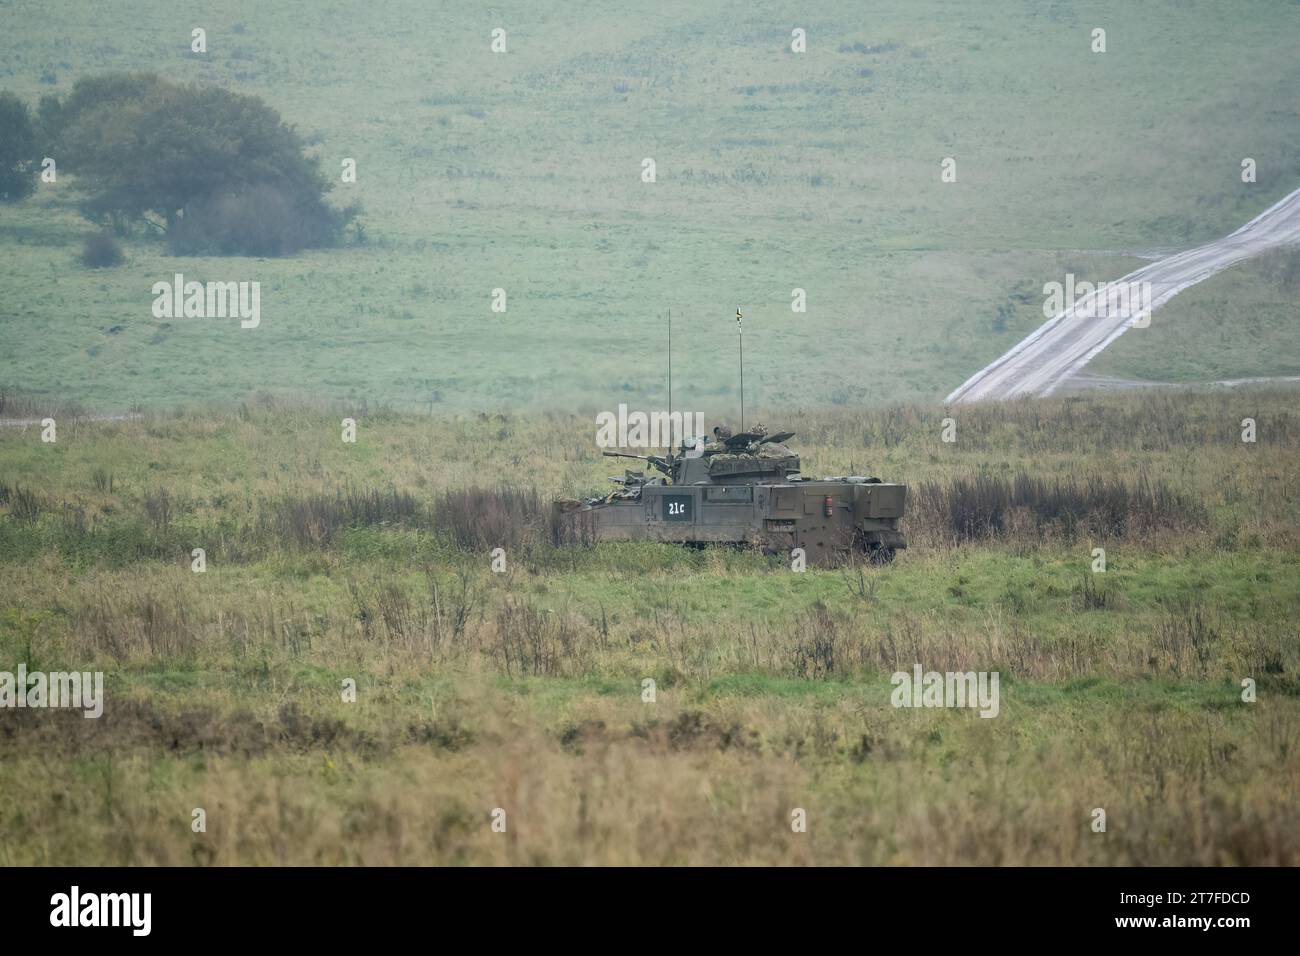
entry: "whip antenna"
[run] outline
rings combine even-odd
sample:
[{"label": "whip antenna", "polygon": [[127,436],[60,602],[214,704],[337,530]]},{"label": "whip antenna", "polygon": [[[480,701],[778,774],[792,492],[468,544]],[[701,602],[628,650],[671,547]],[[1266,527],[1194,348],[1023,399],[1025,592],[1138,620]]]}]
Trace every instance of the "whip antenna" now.
[{"label": "whip antenna", "polygon": [[738,328],[739,347],[740,397],[740,432],[744,433],[744,376],[743,353],[743,324],[742,322],[743,316],[738,306],[736,312],[736,317]]}]

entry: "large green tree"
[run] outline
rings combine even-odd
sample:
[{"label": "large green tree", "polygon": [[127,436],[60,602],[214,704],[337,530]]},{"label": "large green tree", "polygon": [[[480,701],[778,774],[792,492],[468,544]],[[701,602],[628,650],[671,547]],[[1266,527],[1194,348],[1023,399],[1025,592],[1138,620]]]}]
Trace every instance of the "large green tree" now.
[{"label": "large green tree", "polygon": [[175,85],[148,74],[116,74],[79,80],[65,100],[47,98],[41,105],[41,122],[60,158],[60,168],[74,174],[87,197],[82,210],[95,221],[147,220],[164,229],[176,250],[268,255],[283,254],[332,241],[354,210],[336,211],[324,201],[330,185],[315,158],[306,155],[301,137],[263,100],[219,88]]},{"label": "large green tree", "polygon": [[32,194],[36,185],[34,172],[39,160],[37,136],[30,109],[24,101],[9,92],[0,92],[0,201],[15,201]]}]

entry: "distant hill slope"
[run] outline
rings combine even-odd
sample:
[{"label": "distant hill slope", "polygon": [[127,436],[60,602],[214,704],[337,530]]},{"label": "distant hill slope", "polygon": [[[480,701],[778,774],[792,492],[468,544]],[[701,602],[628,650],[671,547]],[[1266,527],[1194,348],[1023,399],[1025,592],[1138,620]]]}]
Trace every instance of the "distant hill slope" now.
[{"label": "distant hill slope", "polygon": [[[1050,308],[1055,315],[993,362],[976,372],[944,400],[950,403],[1048,396],[1068,385],[1087,364],[1126,333],[1143,333],[1152,324],[1156,312],[1184,291],[1239,263],[1266,256],[1281,263],[1272,268],[1294,292],[1300,285],[1300,188],[1224,238],[1156,259],[1113,282],[1065,285]],[[1220,319],[1240,313],[1257,299],[1249,295],[1242,301],[1226,302]],[[1162,325],[1168,316],[1160,312]]]},{"label": "distant hill slope", "polygon": [[[737,406],[735,307],[745,307],[746,406],[849,404],[936,398],[1042,323],[1042,285],[1067,273],[1115,279],[1140,263],[1124,251],[1206,242],[1242,224],[1300,182],[1300,65],[1294,55],[1300,5],[1262,2],[1246,18],[1228,5],[1174,2],[1028,5],[1018,0],[959,6],[934,0],[829,1],[796,18],[780,3],[580,2],[549,9],[514,1],[485,12],[413,1],[325,8],[300,0],[238,10],[181,12],[163,0],[133,5],[133,16],[68,0],[8,12],[0,40],[0,86],[34,100],[89,73],[136,69],[261,94],[304,132],[329,170],[354,157],[358,182],[336,186],[335,197],[364,203],[367,242],[285,260],[171,258],[143,235],[129,238],[123,267],[88,272],[75,259],[84,232],[66,176],[21,205],[0,208],[0,383],[109,409],[278,394],[367,399],[422,409],[661,407],[664,402],[665,312],[674,310],[675,407],[730,414]],[[151,313],[153,282],[185,278],[261,282],[261,325],[248,331],[224,320],[156,320]],[[1236,374],[1255,374],[1271,362],[1268,336],[1242,345]],[[1194,335],[1184,370],[1204,362],[1212,340]],[[207,30],[207,54],[189,52],[193,27]],[[1108,53],[1091,53],[1091,30],[1106,28]],[[1259,182],[1240,182],[1240,160],[1254,158]],[[492,29],[506,29],[507,53],[490,51]],[[807,52],[790,52],[793,28],[806,29]],[[943,158],[955,159],[957,182],[939,181]],[[490,311],[494,288],[507,292],[506,313]],[[791,312],[793,290],[806,292],[807,312]],[[643,160],[654,159],[655,182],[643,182]]]}]

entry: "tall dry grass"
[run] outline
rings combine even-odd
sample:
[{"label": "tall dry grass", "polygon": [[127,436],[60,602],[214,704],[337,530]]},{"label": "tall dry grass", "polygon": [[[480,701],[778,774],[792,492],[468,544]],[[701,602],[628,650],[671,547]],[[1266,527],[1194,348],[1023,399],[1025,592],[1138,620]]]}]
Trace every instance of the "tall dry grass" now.
[{"label": "tall dry grass", "polygon": [[[556,721],[498,691],[466,689],[457,703],[442,702],[439,718],[374,726],[305,717],[290,707],[258,718],[146,709],[107,717],[98,738],[108,745],[89,759],[70,720],[53,752],[82,762],[75,800],[59,761],[32,754],[11,755],[0,768],[0,786],[24,811],[21,833],[10,815],[0,816],[4,864],[250,865],[523,865],[1295,865],[1300,859],[1300,782],[1294,756],[1300,737],[1297,713],[1265,708],[1242,722],[1204,711],[1096,708],[1062,727],[1033,714],[984,722],[974,715],[790,702],[779,710],[762,701],[726,700],[701,709],[667,692],[653,709],[635,701],[597,700]],[[190,833],[190,808],[207,811],[207,833]],[[807,833],[792,833],[791,814],[797,807],[806,813]],[[1108,813],[1105,834],[1090,830],[1095,807]],[[496,810],[505,811],[506,832],[490,829]]]},{"label": "tall dry grass", "polygon": [[[591,448],[590,421],[560,416],[429,419],[364,410],[359,449],[341,445],[332,412],[262,403],[224,412],[61,427],[58,454],[31,455],[23,429],[0,430],[0,664],[106,669],[111,701],[102,721],[34,710],[0,720],[0,863],[830,863],[1293,864],[1300,862],[1294,601],[1288,594],[1299,492],[1295,419],[1281,393],[1189,397],[1182,404],[1127,397],[957,409],[958,443],[939,441],[942,409],[912,407],[809,414],[799,420],[806,475],[870,472],[910,483],[909,550],[895,565],[796,574],[759,556],[616,546],[609,561],[579,559],[599,552],[547,541],[548,499],[598,488],[608,466]],[[889,674],[920,664],[929,671],[997,670],[1003,678],[1000,718],[889,707]],[[1261,443],[1244,447],[1233,429],[1251,412],[1261,421]],[[1103,541],[1113,557],[1107,575],[1089,573],[1089,550]],[[190,807],[207,808],[210,832],[201,840],[188,830]],[[508,549],[507,573],[488,571],[489,548]],[[809,833],[790,833],[792,808],[808,810]],[[208,572],[188,570],[194,546],[207,548]],[[1242,676],[1257,682],[1258,704],[1240,702]],[[1111,819],[1104,836],[1087,826],[1099,805]],[[341,679],[357,679],[358,703],[341,702]],[[487,826],[494,807],[508,811],[506,835]],[[657,682],[656,703],[641,701],[644,679]]]}]

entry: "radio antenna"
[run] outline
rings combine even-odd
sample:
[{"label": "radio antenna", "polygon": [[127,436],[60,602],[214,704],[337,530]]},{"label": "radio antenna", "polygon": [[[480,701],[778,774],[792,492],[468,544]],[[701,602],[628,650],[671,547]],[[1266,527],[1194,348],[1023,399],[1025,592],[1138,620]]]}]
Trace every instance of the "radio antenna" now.
[{"label": "radio antenna", "polygon": [[[672,328],[671,307],[668,308],[668,343],[667,352],[668,374],[668,419],[671,429],[672,415]],[[669,445],[669,454],[672,454],[671,438],[670,434]]]},{"label": "radio antenna", "polygon": [[740,378],[740,432],[744,433],[744,380],[743,349],[743,325],[742,321],[743,317],[739,307],[737,307],[736,316],[738,326]]}]

